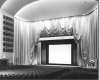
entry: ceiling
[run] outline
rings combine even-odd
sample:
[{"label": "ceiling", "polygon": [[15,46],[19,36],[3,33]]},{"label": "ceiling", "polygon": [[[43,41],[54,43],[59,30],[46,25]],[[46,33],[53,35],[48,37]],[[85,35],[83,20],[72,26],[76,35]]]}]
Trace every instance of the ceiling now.
[{"label": "ceiling", "polygon": [[[80,15],[88,13],[97,5],[98,1],[92,0],[5,0],[7,1],[3,0],[6,2],[2,5],[0,3],[0,6],[2,6],[1,9],[2,10],[7,12],[13,16],[14,16],[19,19],[26,21],[35,21],[48,19],[61,17],[72,16],[76,15]],[[0,1],[4,1],[2,0],[0,0]]]},{"label": "ceiling", "polygon": [[[5,1],[1,8],[2,10],[7,12],[11,14],[13,16],[22,8],[26,5],[33,2],[37,1],[39,0],[5,0]],[[1,2],[2,1],[4,0],[0,0],[0,4]]]},{"label": "ceiling", "polygon": [[3,5],[6,0],[0,0],[0,7]]}]

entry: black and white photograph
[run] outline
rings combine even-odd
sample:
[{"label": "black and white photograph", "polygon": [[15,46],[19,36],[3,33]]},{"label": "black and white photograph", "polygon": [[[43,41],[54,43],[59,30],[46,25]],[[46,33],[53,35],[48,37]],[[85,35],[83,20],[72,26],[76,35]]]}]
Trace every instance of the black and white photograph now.
[{"label": "black and white photograph", "polygon": [[100,38],[99,17],[99,0],[0,0],[0,80],[99,80],[99,60]]}]

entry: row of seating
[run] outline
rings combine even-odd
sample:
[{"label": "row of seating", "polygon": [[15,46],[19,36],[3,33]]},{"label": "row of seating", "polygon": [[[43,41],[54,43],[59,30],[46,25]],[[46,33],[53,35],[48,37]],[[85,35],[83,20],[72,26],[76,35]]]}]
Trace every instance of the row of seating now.
[{"label": "row of seating", "polygon": [[42,79],[40,78],[44,79],[45,78],[46,79],[55,78],[56,76],[62,74],[60,73],[64,73],[62,72],[66,69],[62,68],[48,67],[32,66],[34,67],[30,66],[30,67],[25,68],[27,67],[19,68],[20,69],[16,68],[18,69],[14,68],[16,69],[13,68],[12,70],[12,68],[5,71],[6,70],[2,70],[7,73],[8,71],[9,73],[10,74],[2,75],[1,73],[0,78],[1,79]]},{"label": "row of seating", "polygon": [[[9,67],[0,71],[0,79],[70,79],[68,78],[73,79],[82,79],[80,78],[89,79],[97,79],[98,77],[98,70],[94,69],[89,69],[78,67],[65,67],[49,66],[25,66],[21,65],[19,66],[15,66]],[[2,73],[6,73],[7,74],[2,74]]]}]

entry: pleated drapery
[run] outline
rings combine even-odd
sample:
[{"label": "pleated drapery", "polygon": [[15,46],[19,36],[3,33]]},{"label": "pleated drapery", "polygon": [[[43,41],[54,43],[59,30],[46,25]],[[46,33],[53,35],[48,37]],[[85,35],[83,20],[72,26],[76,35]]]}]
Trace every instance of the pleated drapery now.
[{"label": "pleated drapery", "polygon": [[78,65],[81,66],[85,67],[89,67],[88,63],[89,64],[91,61],[95,61],[93,62],[96,63],[94,66],[96,66],[97,62],[98,61],[99,47],[99,36],[98,29],[99,31],[98,22],[98,8],[91,13],[87,15],[83,16],[69,17],[57,19],[48,20],[32,22],[27,22],[21,21],[17,19],[15,19],[15,45],[14,52],[14,64],[23,65],[27,65],[31,64],[32,65],[37,64],[38,57],[37,59],[38,53],[39,44],[38,46],[39,40],[39,38],[47,37],[68,36],[74,36],[75,40],[75,42],[79,45],[78,50],[79,60]]},{"label": "pleated drapery", "polygon": [[15,40],[14,43],[15,41],[14,45],[15,44],[14,48],[15,46],[14,51],[14,64],[19,65],[32,65],[34,61],[34,65],[35,63],[35,59],[36,55],[34,51],[35,51],[36,43],[37,43],[36,40],[37,42],[36,38],[38,37],[35,37],[36,33],[36,28],[33,27],[33,23],[29,23],[21,21],[17,19],[15,19],[15,34],[14,32],[15,36]]}]

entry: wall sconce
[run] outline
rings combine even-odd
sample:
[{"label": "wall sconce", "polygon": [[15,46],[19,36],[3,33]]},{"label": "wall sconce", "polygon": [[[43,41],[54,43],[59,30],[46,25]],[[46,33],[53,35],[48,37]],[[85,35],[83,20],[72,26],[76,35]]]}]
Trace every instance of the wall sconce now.
[{"label": "wall sconce", "polygon": [[3,60],[4,59],[7,57],[3,56]]}]

